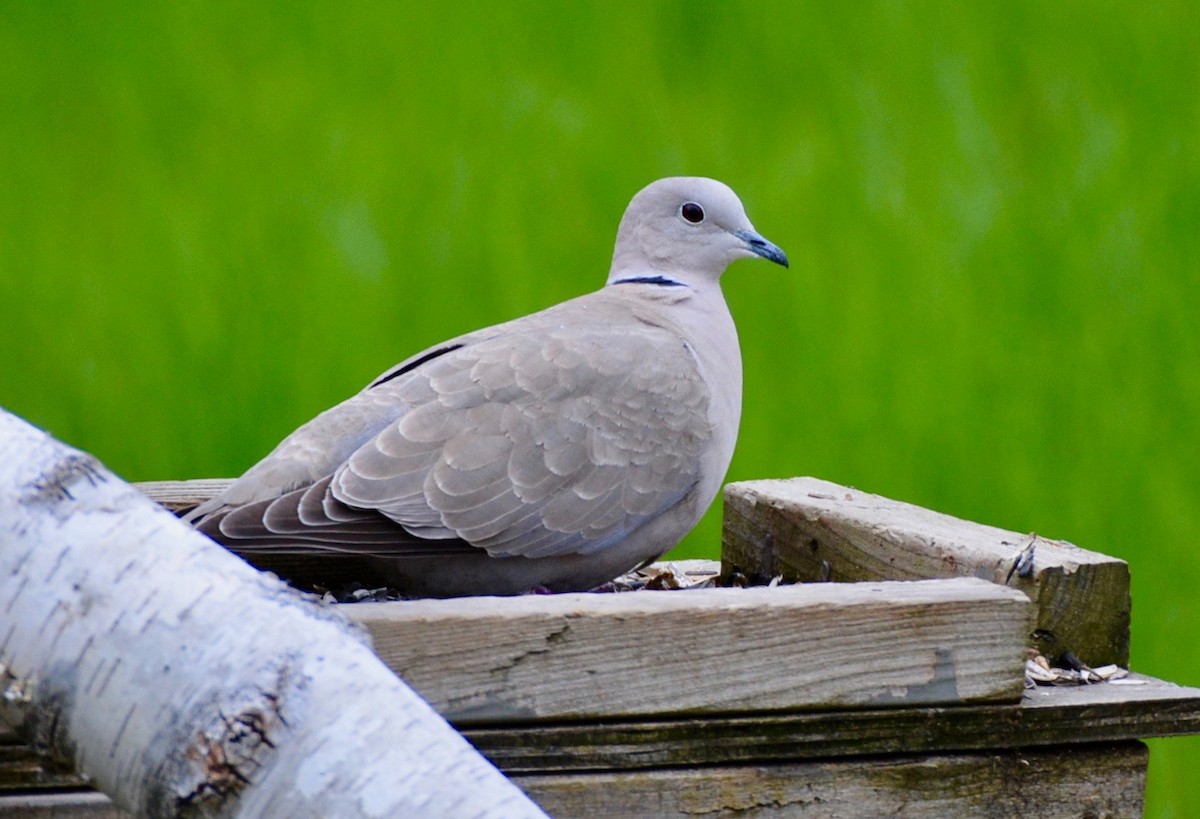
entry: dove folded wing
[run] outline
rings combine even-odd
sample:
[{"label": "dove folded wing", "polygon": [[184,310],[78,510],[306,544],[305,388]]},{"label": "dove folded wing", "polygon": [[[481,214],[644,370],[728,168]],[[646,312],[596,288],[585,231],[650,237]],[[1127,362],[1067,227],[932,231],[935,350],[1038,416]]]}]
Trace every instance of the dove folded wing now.
[{"label": "dove folded wing", "polygon": [[384,555],[479,547],[492,556],[543,557],[602,550],[680,501],[696,483],[700,452],[712,434],[707,415],[707,395],[690,352],[675,335],[613,307],[596,311],[590,326],[575,321],[568,331],[558,316],[565,304],[452,347],[374,384],[347,404],[371,408],[379,403],[406,408],[348,456],[338,468],[311,485],[228,511],[200,524],[240,552],[329,550]]}]

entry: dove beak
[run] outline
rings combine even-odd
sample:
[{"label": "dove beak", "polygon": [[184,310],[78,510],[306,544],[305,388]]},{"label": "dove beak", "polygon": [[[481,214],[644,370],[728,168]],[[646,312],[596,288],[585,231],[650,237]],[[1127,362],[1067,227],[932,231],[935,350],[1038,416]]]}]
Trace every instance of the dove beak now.
[{"label": "dove beak", "polygon": [[759,234],[752,230],[739,230],[734,234],[744,242],[749,251],[768,260],[781,265],[787,269],[789,265],[786,254],[780,247],[769,241]]}]

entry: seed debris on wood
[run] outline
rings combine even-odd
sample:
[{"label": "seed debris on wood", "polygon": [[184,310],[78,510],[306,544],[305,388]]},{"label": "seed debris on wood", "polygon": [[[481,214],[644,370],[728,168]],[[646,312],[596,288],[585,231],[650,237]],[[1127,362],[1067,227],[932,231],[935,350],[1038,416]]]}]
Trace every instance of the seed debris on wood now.
[{"label": "seed debris on wood", "polygon": [[720,573],[720,565],[717,561],[703,560],[682,560],[662,563],[654,563],[626,573],[595,590],[603,592],[617,592],[643,590],[672,590],[696,588],[710,588],[718,585],[717,580]]},{"label": "seed debris on wood", "polygon": [[1033,688],[1039,685],[1082,685],[1109,682],[1127,684],[1139,684],[1143,681],[1128,679],[1129,671],[1116,665],[1106,665],[1092,668],[1076,660],[1072,668],[1055,667],[1041,654],[1031,648],[1025,666],[1025,688]]},{"label": "seed debris on wood", "polygon": [[[691,559],[651,564],[629,572],[593,590],[598,593],[604,593],[649,590],[673,590],[714,587],[719,585],[720,562],[711,560]],[[327,603],[387,602],[412,598],[391,587],[370,588],[357,581],[335,588],[316,586],[312,589]],[[776,577],[764,585],[776,586],[782,578]],[[535,590],[530,593],[547,593],[543,590]]]},{"label": "seed debris on wood", "polygon": [[357,582],[353,582],[336,589],[330,589],[318,586],[313,589],[322,599],[326,603],[386,602],[407,599],[398,590],[390,587],[368,588]]}]

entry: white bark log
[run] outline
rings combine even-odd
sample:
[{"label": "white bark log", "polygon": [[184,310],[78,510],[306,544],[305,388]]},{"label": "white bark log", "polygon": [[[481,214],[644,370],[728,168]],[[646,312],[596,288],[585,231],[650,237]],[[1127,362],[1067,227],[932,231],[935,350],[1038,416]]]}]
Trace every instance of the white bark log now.
[{"label": "white bark log", "polygon": [[339,614],[252,568],[195,532],[108,472],[99,462],[0,410],[0,692],[5,711],[42,750],[67,758],[118,803],[138,815],[527,817],[545,815],[372,655],[364,635]]}]

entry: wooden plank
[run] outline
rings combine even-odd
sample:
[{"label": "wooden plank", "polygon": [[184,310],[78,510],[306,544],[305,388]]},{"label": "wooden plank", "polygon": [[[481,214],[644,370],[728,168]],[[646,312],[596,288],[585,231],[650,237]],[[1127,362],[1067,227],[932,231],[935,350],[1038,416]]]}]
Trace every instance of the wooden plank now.
[{"label": "wooden plank", "polygon": [[800,817],[892,816],[936,818],[951,816],[1071,817],[1090,816],[1136,817],[1142,815],[1148,754],[1141,742],[1117,745],[925,757],[905,757],[801,763],[773,766],[721,767],[684,770],[515,777],[514,781],[554,817],[671,817],[675,816]]},{"label": "wooden plank", "polygon": [[1081,549],[1067,542],[1037,537],[1031,574],[1026,577],[1009,573],[1017,556],[1034,537],[975,523],[814,478],[731,483],[725,487],[722,559],[724,570],[760,577],[783,576],[785,580],[878,581],[973,576],[1024,590],[1034,603],[1036,622],[1033,642],[1046,656],[1057,658],[1067,649],[1093,667],[1111,663],[1129,666],[1130,584],[1128,565],[1122,560]]},{"label": "wooden plank", "polygon": [[[700,719],[650,720],[467,728],[464,735],[486,756],[509,775],[590,771],[619,771],[741,765],[763,765],[832,758],[892,755],[913,755],[1101,743],[1200,733],[1200,689],[1184,687],[1134,674],[1131,684],[1104,683],[1090,686],[1037,688],[1019,704],[832,711]],[[86,784],[77,777],[46,770],[39,776],[35,771],[47,762],[26,746],[12,746],[0,758],[0,794],[17,787],[23,791]]]},{"label": "wooden plank", "polygon": [[525,728],[468,727],[463,734],[505,773],[638,769],[708,765],[755,764],[865,755],[942,753],[1097,742],[1109,742],[1200,733],[1200,689],[1184,687],[1134,674],[1130,684],[1103,683],[1089,686],[1036,688],[1018,704],[980,704],[969,707],[944,706],[733,716],[721,719],[646,720],[596,723],[566,723]]},{"label": "wooden plank", "polygon": [[51,792],[14,795],[0,795],[0,816],[20,816],[26,819],[131,819],[131,814],[113,805],[108,796],[93,790]]},{"label": "wooden plank", "polygon": [[16,739],[15,734],[11,734],[12,742],[0,745],[0,793],[20,789],[45,789],[59,787],[76,787],[83,784],[82,780],[74,773],[71,765],[63,765],[48,757],[34,752],[32,748]]},{"label": "wooden plank", "polygon": [[[941,706],[719,717],[465,727],[464,734],[486,757],[508,774],[756,764],[891,754],[922,754],[1036,747],[1074,743],[1099,743],[1200,733],[1200,689],[1184,687],[1135,674],[1130,684],[1103,683],[1089,686],[1036,688],[1018,704],[980,704],[969,707]],[[79,786],[85,783],[73,774],[58,772],[25,744],[0,748],[0,791]]]},{"label": "wooden plank", "polygon": [[486,597],[356,604],[345,611],[370,629],[378,655],[445,716],[459,724],[621,717],[630,715],[728,713],[782,709],[884,706],[1019,699],[1023,688],[1024,641],[1030,608],[1024,594],[973,579],[965,579],[912,583],[805,585],[770,588],[533,595],[511,598]]},{"label": "wooden plank", "polygon": [[[1140,742],[1109,746],[1092,746],[946,756],[873,758],[860,760],[795,763],[771,766],[714,767],[682,770],[519,776],[513,780],[555,817],[650,817],[691,816],[786,817],[891,816],[918,817],[971,816],[1036,816],[1040,819],[1086,816],[1141,816],[1148,754]],[[0,815],[81,819],[128,819],[100,793],[86,791],[0,796]]]},{"label": "wooden plank", "polygon": [[217,495],[233,483],[233,479],[197,479],[182,481],[156,481],[138,482],[131,484],[153,500],[172,511],[178,512],[189,509]]}]

